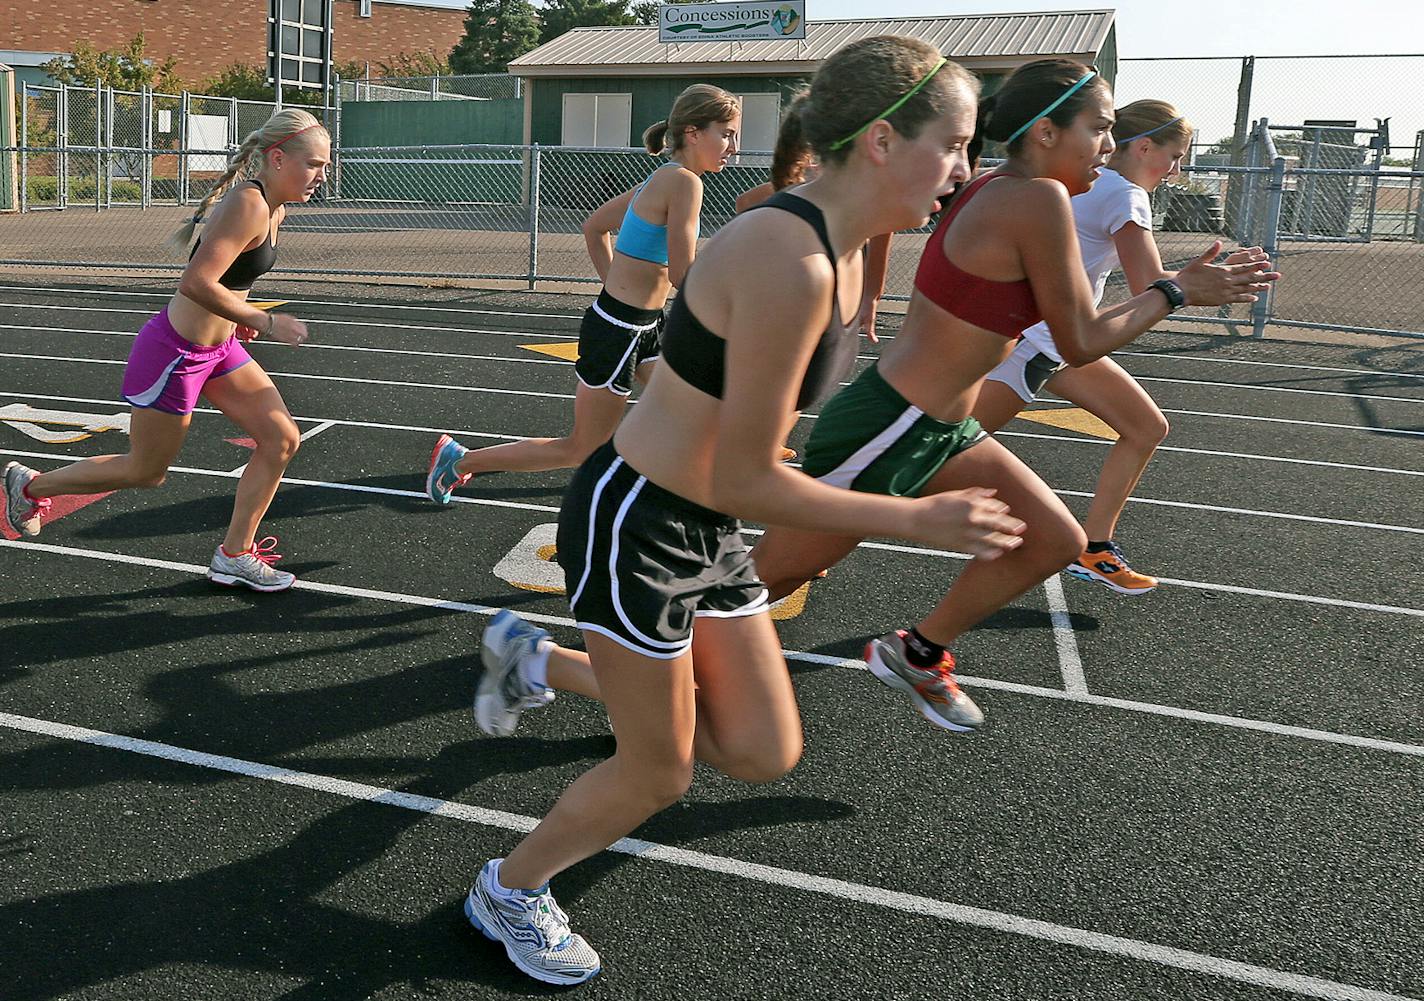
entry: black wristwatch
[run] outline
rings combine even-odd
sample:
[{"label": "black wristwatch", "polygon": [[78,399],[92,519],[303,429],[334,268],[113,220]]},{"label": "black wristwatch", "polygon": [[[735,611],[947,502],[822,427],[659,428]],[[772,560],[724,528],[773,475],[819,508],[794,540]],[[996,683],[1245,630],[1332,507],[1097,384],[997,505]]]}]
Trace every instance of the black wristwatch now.
[{"label": "black wristwatch", "polygon": [[1179,285],[1171,279],[1165,278],[1150,283],[1149,288],[1156,289],[1162,292],[1168,300],[1170,309],[1174,311],[1186,305],[1186,298],[1185,294]]}]

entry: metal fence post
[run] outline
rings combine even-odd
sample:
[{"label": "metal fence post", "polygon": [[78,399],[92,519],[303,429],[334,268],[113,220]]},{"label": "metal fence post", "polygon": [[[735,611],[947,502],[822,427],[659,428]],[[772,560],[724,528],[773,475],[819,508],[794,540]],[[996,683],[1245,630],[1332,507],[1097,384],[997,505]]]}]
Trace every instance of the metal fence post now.
[{"label": "metal fence post", "polygon": [[180,105],[179,138],[178,147],[179,157],[177,175],[177,200],[180,205],[188,205],[188,180],[189,158],[187,154],[189,143],[189,125],[190,93],[185,90],[181,92]]},{"label": "metal fence post", "polygon": [[140,92],[139,107],[141,121],[140,128],[140,144],[142,148],[140,159],[140,206],[144,209],[150,208],[153,165],[152,109],[152,93],[147,85],[143,85]]},{"label": "metal fence post", "polygon": [[529,228],[528,287],[531,291],[535,289],[538,272],[538,246],[540,203],[540,174],[541,152],[537,142],[532,148],[530,187]]},{"label": "metal fence post", "polygon": [[[1274,266],[1279,246],[1279,233],[1285,183],[1285,159],[1277,154],[1271,165],[1264,237],[1262,246]],[[1272,314],[1274,291],[1272,286],[1252,306],[1252,336],[1258,338],[1264,337],[1265,328]]]},{"label": "metal fence post", "polygon": [[28,122],[28,85],[21,84],[19,144],[21,147],[19,188],[20,210],[23,213],[28,211],[28,151],[29,145]]},{"label": "metal fence post", "polygon": [[56,143],[59,150],[57,157],[57,182],[56,203],[61,208],[67,207],[68,184],[68,159],[67,146],[68,114],[68,86],[61,85],[57,94],[56,117],[57,124],[56,135]]},{"label": "metal fence post", "polygon": [[112,208],[113,168],[113,127],[115,112],[114,92],[112,86],[106,89],[105,114],[104,145],[106,149],[106,168],[104,172],[105,182],[104,187],[105,191],[104,208]]}]

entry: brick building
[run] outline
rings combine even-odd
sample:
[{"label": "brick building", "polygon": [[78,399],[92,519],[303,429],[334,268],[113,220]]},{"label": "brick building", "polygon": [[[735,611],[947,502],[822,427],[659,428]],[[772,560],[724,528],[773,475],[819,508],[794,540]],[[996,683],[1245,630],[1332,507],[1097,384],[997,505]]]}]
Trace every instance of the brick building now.
[{"label": "brick building", "polygon": [[[192,87],[235,62],[266,67],[268,44],[268,0],[65,0],[45,5],[43,16],[37,16],[35,0],[0,0],[0,35],[7,49],[44,54],[70,51],[80,39],[101,50],[121,47],[141,31],[146,35],[147,51],[157,58],[176,57],[178,77]],[[445,59],[463,33],[464,9],[449,0],[333,0],[333,62],[386,61],[397,54],[428,52]]]}]

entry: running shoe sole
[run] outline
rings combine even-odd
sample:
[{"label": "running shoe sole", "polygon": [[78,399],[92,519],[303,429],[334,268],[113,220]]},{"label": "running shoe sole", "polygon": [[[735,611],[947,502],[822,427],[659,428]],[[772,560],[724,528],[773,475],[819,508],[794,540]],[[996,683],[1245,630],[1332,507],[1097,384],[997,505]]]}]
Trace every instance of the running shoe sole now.
[{"label": "running shoe sole", "polygon": [[569,986],[584,983],[601,972],[601,965],[586,975],[578,978],[558,977],[550,974],[546,971],[537,970],[530,967],[506,944],[495,934],[489,930],[478,916],[473,888],[465,899],[463,911],[470,924],[490,940],[504,946],[509,960],[523,973],[541,982],[561,986]]},{"label": "running shoe sole", "polygon": [[1063,572],[1076,579],[1081,581],[1101,584],[1117,593],[1129,596],[1138,596],[1146,594],[1155,589],[1157,585],[1138,589],[1125,588],[1085,569],[1070,564]]},{"label": "running shoe sole", "polygon": [[279,592],[288,589],[294,585],[295,577],[279,585],[260,585],[240,576],[216,572],[209,570],[207,575],[209,580],[219,585],[231,587],[246,587],[252,590],[267,593]]},{"label": "running shoe sole", "polygon": [[876,649],[876,641],[872,640],[864,649],[864,658],[871,673],[890,687],[900,690],[908,694],[923,716],[934,725],[952,732],[965,733],[975,732],[976,728],[950,722],[935,714],[927,701],[911,684],[883,663]]}]

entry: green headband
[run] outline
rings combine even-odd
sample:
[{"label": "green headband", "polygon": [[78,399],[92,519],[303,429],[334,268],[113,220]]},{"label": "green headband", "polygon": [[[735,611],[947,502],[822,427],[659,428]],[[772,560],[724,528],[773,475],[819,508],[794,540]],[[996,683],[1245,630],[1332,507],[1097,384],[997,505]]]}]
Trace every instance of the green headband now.
[{"label": "green headband", "polygon": [[1067,91],[1040,113],[1032,118],[1013,133],[1006,141],[1006,146],[1011,144],[1028,130],[1037,121],[1048,116],[1088,82],[1097,75],[1096,71],[1091,70],[1066,90]]},{"label": "green headband", "polygon": [[887,118],[902,107],[930,81],[948,61],[944,56],[939,61],[927,74],[907,92],[882,113],[872,118],[859,128],[849,135],[830,144],[829,150],[837,150],[853,141],[868,130],[875,122]]}]

